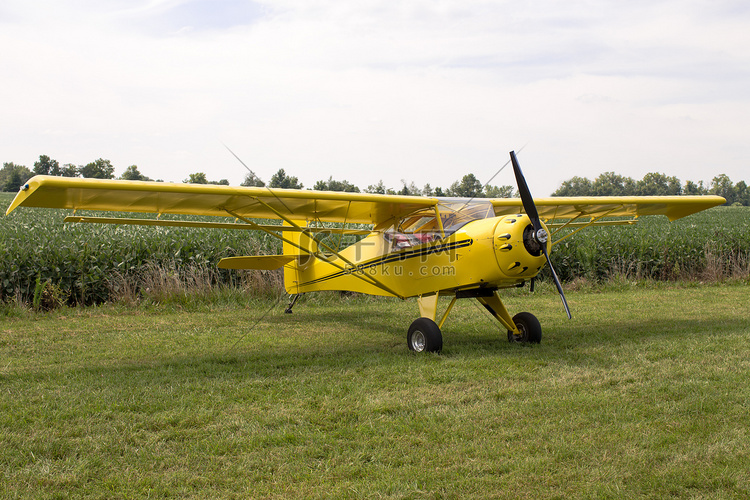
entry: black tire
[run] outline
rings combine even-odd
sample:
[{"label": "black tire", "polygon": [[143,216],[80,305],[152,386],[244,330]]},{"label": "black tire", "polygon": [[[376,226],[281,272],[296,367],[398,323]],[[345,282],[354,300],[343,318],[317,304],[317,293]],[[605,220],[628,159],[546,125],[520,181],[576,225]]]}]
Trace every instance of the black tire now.
[{"label": "black tire", "polygon": [[540,323],[536,317],[532,314],[527,312],[521,312],[513,317],[513,322],[520,332],[520,336],[515,335],[510,330],[508,333],[508,341],[515,343],[540,343],[542,338],[542,331]]},{"label": "black tire", "polygon": [[439,352],[442,348],[442,335],[440,330],[436,323],[431,319],[422,317],[415,320],[410,326],[407,335],[407,343],[410,350],[417,352]]}]

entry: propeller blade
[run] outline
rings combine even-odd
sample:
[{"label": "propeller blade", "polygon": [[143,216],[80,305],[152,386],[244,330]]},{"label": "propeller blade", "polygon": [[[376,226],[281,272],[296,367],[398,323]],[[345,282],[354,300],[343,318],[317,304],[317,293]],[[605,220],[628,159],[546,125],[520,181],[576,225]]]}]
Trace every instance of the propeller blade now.
[{"label": "propeller blade", "polygon": [[545,244],[543,244],[542,249],[550,269],[552,276],[554,282],[556,286],[568,318],[568,319],[572,319],[572,316],[560,282],[558,277],[555,271],[547,251]]},{"label": "propeller blade", "polygon": [[573,319],[563,291],[561,284],[550,259],[547,249],[547,234],[542,227],[538,212],[531,193],[516,157],[515,151],[511,151],[510,156],[518,188],[524,209],[531,221],[534,229],[534,237],[540,244],[549,267],[555,284],[562,301],[564,308],[569,319]]},{"label": "propeller blade", "polygon": [[534,203],[531,193],[516,157],[515,151],[511,151],[510,154],[517,185],[521,198],[524,209],[529,216],[536,232],[541,226],[539,219],[538,212]]}]

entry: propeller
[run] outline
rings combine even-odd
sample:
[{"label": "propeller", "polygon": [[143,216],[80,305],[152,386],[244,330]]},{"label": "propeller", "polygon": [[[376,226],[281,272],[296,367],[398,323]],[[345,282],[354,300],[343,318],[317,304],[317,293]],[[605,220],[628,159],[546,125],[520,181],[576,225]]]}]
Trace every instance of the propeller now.
[{"label": "propeller", "polygon": [[530,218],[533,228],[533,237],[540,245],[548,264],[555,284],[559,293],[568,318],[572,318],[561,284],[550,259],[547,249],[548,233],[542,226],[535,203],[522,172],[514,151],[510,151],[510,155],[517,184],[525,212]]}]

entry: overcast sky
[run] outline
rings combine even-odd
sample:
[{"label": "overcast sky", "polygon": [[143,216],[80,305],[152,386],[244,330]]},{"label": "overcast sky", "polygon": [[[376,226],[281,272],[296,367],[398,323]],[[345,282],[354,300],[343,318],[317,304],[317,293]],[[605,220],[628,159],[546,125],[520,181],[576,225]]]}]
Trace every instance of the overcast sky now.
[{"label": "overcast sky", "polygon": [[[133,163],[147,176],[179,182],[195,171],[239,185],[247,171],[223,146],[224,142],[265,182],[281,167],[308,187],[331,176],[364,187],[381,181],[397,189],[402,181],[446,187],[469,172],[486,182],[508,159],[508,151],[525,147],[519,158],[533,193],[545,197],[571,176],[594,177],[607,170],[637,178],[655,171],[699,182],[725,172],[733,181],[750,180],[750,4],[746,1],[649,1],[336,0],[4,0],[0,5],[0,161],[32,166],[42,153],[63,163],[84,164],[101,157],[112,161],[118,176]],[[512,172],[506,168],[492,184],[514,184]]]}]

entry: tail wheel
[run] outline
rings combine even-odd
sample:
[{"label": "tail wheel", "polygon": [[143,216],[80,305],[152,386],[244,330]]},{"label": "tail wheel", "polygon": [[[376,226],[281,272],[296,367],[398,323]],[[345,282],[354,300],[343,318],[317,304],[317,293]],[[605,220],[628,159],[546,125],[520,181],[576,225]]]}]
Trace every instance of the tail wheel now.
[{"label": "tail wheel", "polygon": [[536,317],[532,314],[527,312],[521,312],[513,317],[513,322],[519,330],[519,335],[515,335],[512,331],[508,331],[508,341],[515,343],[540,343],[542,338],[542,332],[540,323]]},{"label": "tail wheel", "polygon": [[422,317],[415,320],[410,326],[407,335],[407,343],[410,350],[417,352],[439,352],[442,348],[442,335],[440,330],[436,323],[431,319]]}]

